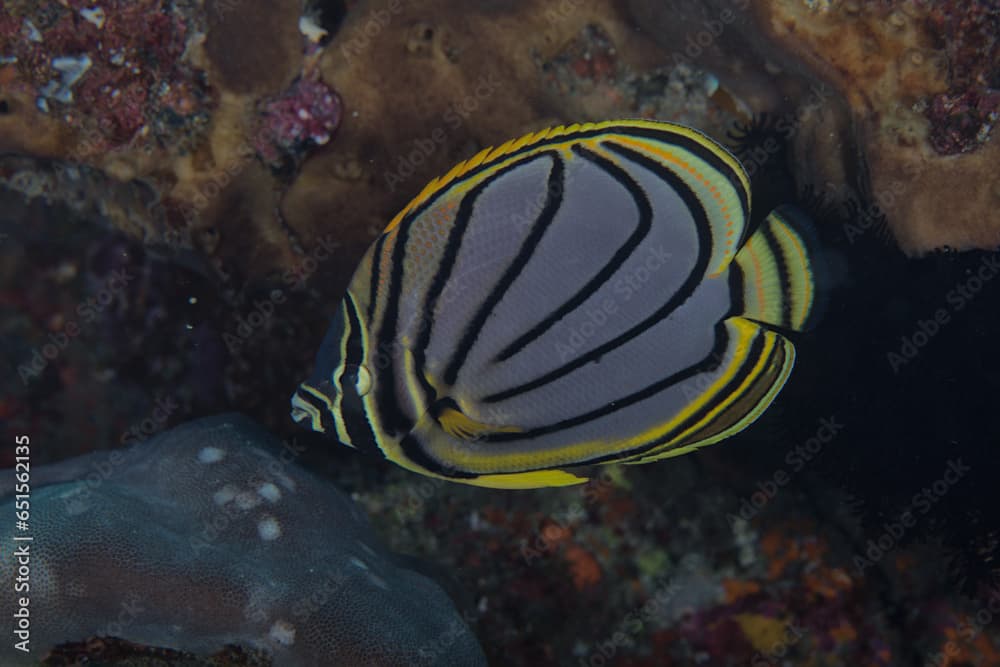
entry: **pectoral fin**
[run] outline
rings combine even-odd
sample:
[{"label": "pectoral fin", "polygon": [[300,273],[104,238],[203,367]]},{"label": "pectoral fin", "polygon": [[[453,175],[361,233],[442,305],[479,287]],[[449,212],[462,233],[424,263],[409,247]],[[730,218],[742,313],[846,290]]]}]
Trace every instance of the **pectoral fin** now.
[{"label": "pectoral fin", "polygon": [[456,402],[448,397],[438,401],[432,409],[432,414],[443,430],[454,437],[466,440],[480,440],[483,436],[493,433],[509,433],[522,431],[521,427],[486,424],[473,419],[461,411]]}]

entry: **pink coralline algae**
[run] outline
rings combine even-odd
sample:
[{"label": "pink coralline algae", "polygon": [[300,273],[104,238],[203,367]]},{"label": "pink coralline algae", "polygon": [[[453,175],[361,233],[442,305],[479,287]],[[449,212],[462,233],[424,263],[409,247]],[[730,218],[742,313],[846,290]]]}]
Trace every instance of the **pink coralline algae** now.
[{"label": "pink coralline algae", "polygon": [[969,151],[986,141],[997,119],[1000,108],[1000,90],[983,93],[973,90],[958,95],[942,94],[934,98],[927,113],[933,124],[933,130],[930,137],[931,144],[939,154],[949,155]]},{"label": "pink coralline algae", "polygon": [[189,26],[168,0],[67,0],[56,2],[43,0],[37,3],[8,2],[6,10],[0,14],[0,63],[9,68],[3,77],[11,89],[28,91],[35,96],[36,106],[43,112],[62,115],[70,127],[88,132],[88,153],[101,153],[129,143],[148,130],[158,140],[173,144],[179,127],[205,115],[204,107],[209,101],[205,85],[199,73],[181,61],[189,34]]},{"label": "pink coralline algae", "polygon": [[958,2],[950,1],[929,4],[929,23],[941,42],[949,60],[951,75],[950,91],[934,97],[927,109],[927,115],[932,124],[931,144],[938,153],[948,155],[974,150],[985,143],[1000,114],[1000,40],[996,37],[1000,29],[1000,4],[994,0],[980,0],[976,2]]},{"label": "pink coralline algae", "polygon": [[328,143],[341,120],[342,106],[339,96],[328,86],[316,77],[303,76],[278,97],[263,101],[259,106],[262,119],[262,131],[257,134],[255,140],[255,149],[263,161],[276,168],[299,162],[305,150]]}]

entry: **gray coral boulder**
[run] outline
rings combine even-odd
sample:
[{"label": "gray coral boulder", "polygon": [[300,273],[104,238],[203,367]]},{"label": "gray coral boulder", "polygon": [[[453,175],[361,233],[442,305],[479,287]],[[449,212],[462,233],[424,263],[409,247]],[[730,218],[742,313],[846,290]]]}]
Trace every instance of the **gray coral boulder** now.
[{"label": "gray coral boulder", "polygon": [[[330,484],[296,465],[297,452],[240,415],[225,415],[187,423],[127,450],[86,457],[50,467],[44,474],[56,482],[33,490],[31,501],[31,549],[30,600],[32,656],[20,656],[24,664],[36,664],[49,646],[94,636],[114,636],[142,644],[208,654],[228,644],[270,651],[275,665],[486,665],[482,650],[444,591],[430,579],[402,566],[379,545],[360,509]],[[3,616],[10,619],[16,604],[12,585],[0,594]],[[0,559],[0,581],[13,582],[15,563]],[[13,516],[13,499],[7,498],[5,514]],[[14,544],[10,531],[1,537],[5,545]]]}]

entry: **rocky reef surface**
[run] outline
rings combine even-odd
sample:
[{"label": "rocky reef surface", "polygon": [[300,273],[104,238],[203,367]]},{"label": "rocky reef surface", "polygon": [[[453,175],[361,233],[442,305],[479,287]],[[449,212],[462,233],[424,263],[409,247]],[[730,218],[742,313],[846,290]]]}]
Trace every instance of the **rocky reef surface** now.
[{"label": "rocky reef surface", "polygon": [[[439,0],[359,3],[349,13],[341,2],[252,2],[55,2],[36,3],[8,2],[0,21],[0,150],[100,168],[124,191],[103,212],[110,222],[145,242],[197,248],[220,275],[239,281],[280,277],[336,225],[341,258],[354,258],[390,216],[430,178],[475,150],[554,123],[639,115],[693,122],[720,137],[731,119],[769,112],[791,116],[783,132],[795,141],[798,183],[856,203],[887,223],[903,250],[917,255],[935,248],[996,248],[995,187],[980,188],[975,176],[996,159],[996,142],[990,142],[1000,100],[999,10],[994,4],[898,0],[880,3],[722,0],[612,3],[607,0],[470,4]],[[69,197],[74,190],[22,165],[5,164],[2,181],[29,194]],[[151,201],[128,195],[129,184],[155,192]]]},{"label": "rocky reef surface", "polygon": [[[16,542],[29,555],[30,571],[24,596],[30,598],[32,656],[26,653],[8,653],[3,664],[36,664],[45,648],[95,638],[101,649],[125,653],[120,642],[104,644],[111,639],[205,656],[235,645],[261,665],[486,665],[481,649],[446,593],[430,579],[410,569],[381,546],[357,505],[329,483],[306,472],[296,461],[303,450],[291,442],[282,443],[245,417],[232,414],[189,422],[128,449],[84,456],[34,470],[29,542]],[[7,618],[13,618],[20,607],[13,586],[6,586],[0,604]],[[13,583],[18,563],[7,557],[0,564],[0,578]],[[88,664],[104,664],[102,652],[75,648]],[[4,506],[13,513],[13,488],[3,488]],[[1,536],[5,544],[14,544],[13,536],[27,534],[12,527]],[[72,650],[60,648],[47,664],[56,664]]]}]

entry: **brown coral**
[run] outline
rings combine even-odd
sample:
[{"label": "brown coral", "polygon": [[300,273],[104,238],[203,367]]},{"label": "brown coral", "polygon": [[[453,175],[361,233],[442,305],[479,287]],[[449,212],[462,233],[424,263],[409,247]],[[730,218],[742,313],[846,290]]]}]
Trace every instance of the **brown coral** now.
[{"label": "brown coral", "polygon": [[965,145],[963,155],[941,156],[943,130],[922,111],[956,85],[961,68],[939,45],[939,36],[929,18],[930,4],[910,1],[883,3],[847,3],[825,10],[809,7],[800,0],[777,0],[759,4],[758,21],[770,38],[829,83],[847,100],[869,166],[871,193],[883,209],[897,242],[907,253],[920,254],[942,246],[957,248],[994,248],[1000,245],[1000,230],[995,213],[1000,197],[995,185],[982,183],[1000,154],[1000,147],[977,127],[973,133],[980,141]]},{"label": "brown coral", "polygon": [[[990,3],[932,3],[921,0],[888,0],[880,3],[771,0],[760,2],[717,0],[708,2],[631,0],[630,8],[640,25],[647,26],[665,48],[673,48],[675,56],[711,68],[724,84],[756,112],[779,111],[793,114],[794,167],[800,185],[827,192],[859,194],[884,215],[901,249],[915,256],[939,247],[992,249],[1000,244],[1000,229],[995,212],[999,200],[993,182],[982,182],[997,157],[996,140],[989,140],[999,101],[991,88],[998,66],[997,12]],[[849,224],[848,241],[872,226],[865,218]]]}]

